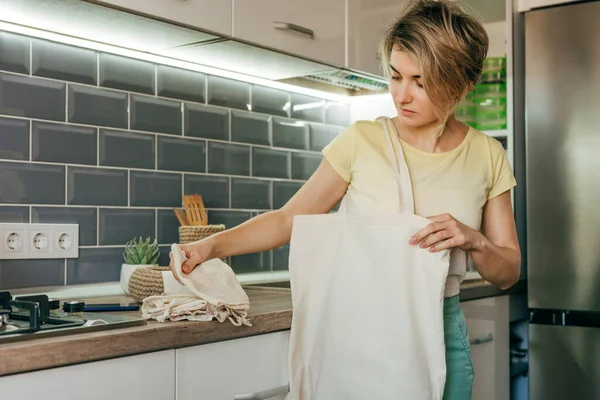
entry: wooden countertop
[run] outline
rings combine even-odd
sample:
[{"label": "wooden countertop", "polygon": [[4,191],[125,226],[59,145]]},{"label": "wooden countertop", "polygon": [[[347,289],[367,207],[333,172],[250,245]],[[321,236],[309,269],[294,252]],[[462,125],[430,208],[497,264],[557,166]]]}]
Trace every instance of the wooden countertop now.
[{"label": "wooden countertop", "polygon": [[[290,290],[286,288],[245,286],[245,289],[250,299],[249,319],[253,327],[242,326],[237,328],[228,321],[221,323],[215,320],[208,322],[197,322],[185,321],[160,323],[150,319],[145,326],[132,327],[28,340],[19,342],[0,344],[0,376],[75,364],[143,353],[191,346],[290,329],[292,318],[292,306]],[[494,296],[506,293],[483,281],[465,282],[461,291],[461,302],[478,298]],[[85,298],[86,303],[126,303],[134,301],[125,296]],[[139,316],[140,312],[134,312],[129,314]]]}]

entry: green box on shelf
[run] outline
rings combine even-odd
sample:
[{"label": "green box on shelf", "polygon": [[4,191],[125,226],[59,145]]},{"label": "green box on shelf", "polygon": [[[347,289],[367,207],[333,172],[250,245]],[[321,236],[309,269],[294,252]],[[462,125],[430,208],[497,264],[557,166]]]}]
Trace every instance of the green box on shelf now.
[{"label": "green box on shelf", "polygon": [[506,98],[506,83],[479,83],[475,85],[472,93],[472,98],[499,98]]},{"label": "green box on shelf", "polygon": [[483,72],[504,71],[505,71],[506,67],[506,57],[488,57],[484,60],[483,65],[483,69],[482,67]]}]

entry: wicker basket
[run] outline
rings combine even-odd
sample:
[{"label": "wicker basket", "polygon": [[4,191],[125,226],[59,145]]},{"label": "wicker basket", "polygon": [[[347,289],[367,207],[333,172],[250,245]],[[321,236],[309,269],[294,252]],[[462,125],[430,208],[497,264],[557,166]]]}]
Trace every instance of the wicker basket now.
[{"label": "wicker basket", "polygon": [[[162,272],[171,270],[167,267],[156,266],[158,267],[140,268],[135,269],[131,276],[128,285],[130,296],[137,301],[141,302],[147,297],[157,295],[162,295],[164,292],[164,284],[162,276]],[[180,244],[184,244],[203,239],[214,234],[225,230],[225,225],[219,225],[193,226],[180,226],[179,229]],[[222,261],[227,262],[223,258]]]},{"label": "wicker basket", "polygon": [[180,244],[184,244],[192,242],[203,239],[214,234],[225,230],[225,225],[221,224],[222,225],[205,225],[183,226],[179,226],[179,234]]},{"label": "wicker basket", "polygon": [[170,267],[164,267],[156,266],[158,267],[139,268],[135,269],[131,276],[128,284],[129,294],[132,298],[139,302],[143,302],[146,297],[157,295],[162,295],[164,292],[164,286],[162,274],[163,271],[169,271]]}]

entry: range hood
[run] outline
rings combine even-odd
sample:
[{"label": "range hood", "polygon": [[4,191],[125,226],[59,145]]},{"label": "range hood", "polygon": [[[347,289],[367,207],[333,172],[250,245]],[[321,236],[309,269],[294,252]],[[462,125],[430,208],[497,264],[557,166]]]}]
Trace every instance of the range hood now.
[{"label": "range hood", "polygon": [[118,10],[81,0],[0,0],[0,30],[5,29],[23,33],[34,32],[40,33],[39,37],[49,37],[43,33],[63,38],[72,39],[71,44],[79,40],[100,46],[104,45],[137,53],[163,57],[192,65],[202,66],[262,79],[294,85],[345,96],[383,93],[387,92],[387,83],[382,78],[312,61],[231,39]]}]

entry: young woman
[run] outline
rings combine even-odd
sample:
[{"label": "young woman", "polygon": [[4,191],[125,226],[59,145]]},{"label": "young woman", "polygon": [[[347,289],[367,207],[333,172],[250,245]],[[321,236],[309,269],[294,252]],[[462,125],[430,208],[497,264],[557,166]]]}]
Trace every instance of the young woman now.
[{"label": "young woman", "polygon": [[[416,214],[429,219],[431,223],[412,237],[410,244],[434,252],[451,248],[450,267],[445,290],[444,316],[447,373],[444,400],[470,400],[473,374],[466,323],[458,305],[458,294],[470,258],[484,279],[505,290],[516,283],[520,272],[520,254],[511,204],[510,190],[516,183],[502,145],[496,140],[457,121],[454,116],[454,108],[479,79],[488,47],[488,37],[482,25],[452,0],[416,0],[409,3],[402,15],[384,37],[381,56],[390,78],[390,92],[398,113],[388,128],[399,137],[411,177]],[[197,242],[181,246],[189,258],[182,270],[187,273],[205,260],[274,249],[290,241],[294,215],[327,213],[346,195],[348,212],[398,212],[397,186],[392,168],[381,168],[386,163],[373,163],[374,158],[390,160],[381,122],[359,121],[347,128],[323,150],[324,159],[315,173],[284,207],[256,217],[236,227]]]}]

